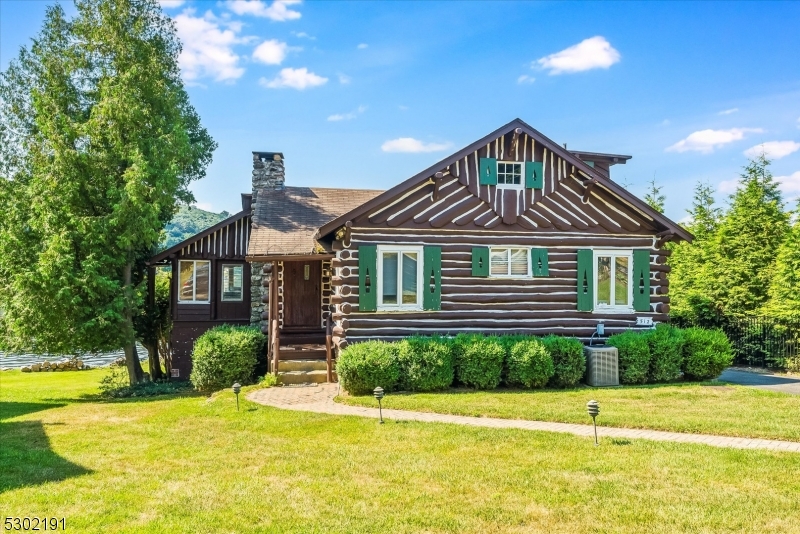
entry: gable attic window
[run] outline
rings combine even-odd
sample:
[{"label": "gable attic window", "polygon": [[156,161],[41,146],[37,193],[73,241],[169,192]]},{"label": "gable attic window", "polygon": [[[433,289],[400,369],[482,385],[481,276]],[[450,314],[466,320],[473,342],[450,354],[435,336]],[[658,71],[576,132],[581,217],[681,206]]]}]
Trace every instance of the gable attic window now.
[{"label": "gable attic window", "polygon": [[377,306],[379,310],[395,310],[422,309],[422,290],[423,248],[418,246],[378,246],[378,255],[377,275],[378,283],[378,299]]},{"label": "gable attic window", "polygon": [[595,309],[610,311],[628,312],[633,311],[633,285],[631,280],[632,276],[633,254],[631,250],[594,250],[595,300]]},{"label": "gable attic window", "polygon": [[522,164],[514,162],[497,162],[497,186],[501,188],[523,188],[522,177]]},{"label": "gable attic window", "polygon": [[179,303],[190,304],[206,304],[210,302],[209,298],[210,292],[210,261],[204,260],[179,260],[179,280],[180,286],[178,298]]},{"label": "gable attic window", "polygon": [[529,260],[530,256],[530,249],[526,248],[491,248],[490,255],[490,277],[530,277],[530,272]]}]

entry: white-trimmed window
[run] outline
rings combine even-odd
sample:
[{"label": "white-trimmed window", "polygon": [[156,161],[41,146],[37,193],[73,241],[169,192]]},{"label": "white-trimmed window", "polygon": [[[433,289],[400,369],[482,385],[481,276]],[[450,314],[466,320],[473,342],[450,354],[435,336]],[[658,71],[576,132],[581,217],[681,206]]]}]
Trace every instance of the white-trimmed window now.
[{"label": "white-trimmed window", "polygon": [[501,188],[522,188],[524,185],[523,170],[523,164],[518,162],[503,162],[501,161],[497,163],[497,186]]},{"label": "white-trimmed window", "polygon": [[490,277],[529,277],[531,273],[530,270],[530,248],[493,248],[490,249]]},{"label": "white-trimmed window", "polygon": [[393,310],[422,309],[422,288],[423,246],[378,246],[378,298],[377,307],[382,310]]},{"label": "white-trimmed window", "polygon": [[234,265],[222,265],[222,289],[221,300],[227,302],[239,302],[243,301],[243,265],[238,264]]},{"label": "white-trimmed window", "polygon": [[178,300],[181,303],[200,303],[205,304],[210,302],[209,298],[210,294],[210,261],[204,260],[179,260],[179,280],[180,286]]},{"label": "white-trimmed window", "polygon": [[633,311],[633,284],[632,280],[633,266],[633,254],[631,250],[594,250],[594,308],[598,310],[628,312]]}]

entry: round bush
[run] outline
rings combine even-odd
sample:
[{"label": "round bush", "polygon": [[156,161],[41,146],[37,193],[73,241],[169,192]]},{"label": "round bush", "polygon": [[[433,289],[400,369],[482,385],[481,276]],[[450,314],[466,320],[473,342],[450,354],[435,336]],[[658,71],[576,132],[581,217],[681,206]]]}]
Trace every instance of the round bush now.
[{"label": "round bush", "polygon": [[528,388],[538,388],[546,385],[555,372],[552,358],[542,342],[534,338],[528,338],[517,342],[513,344],[507,357],[506,383],[511,386],[520,386]]},{"label": "round bush", "polygon": [[400,389],[408,391],[432,391],[446,389],[454,382],[454,368],[451,344],[447,339],[435,337],[422,337],[416,336],[408,338],[397,343],[400,372],[400,378],[399,385]]},{"label": "round bush", "polygon": [[681,330],[665,323],[657,324],[655,329],[648,332],[645,336],[648,342],[651,356],[648,380],[652,382],[664,382],[676,380],[680,377],[683,360],[683,352],[684,338]]},{"label": "round bush", "polygon": [[687,377],[701,380],[715,378],[727,367],[731,365],[733,358],[733,351],[729,340],[721,329],[705,329],[694,327],[683,330],[684,343],[683,350],[683,371]]},{"label": "round bush", "polygon": [[343,388],[351,394],[356,395],[362,395],[371,394],[378,385],[388,392],[396,389],[400,375],[399,364],[397,356],[397,345],[380,341],[366,341],[347,346],[338,357],[336,365],[337,374]]},{"label": "round bush", "polygon": [[631,331],[627,331],[622,333],[610,336],[607,341],[607,345],[616,347],[618,351],[619,377],[621,384],[642,384],[646,383],[650,366],[650,350],[647,339],[644,335]]},{"label": "round bush", "polygon": [[195,342],[192,354],[192,370],[190,379],[195,388],[202,391],[214,391],[230,387],[236,382],[245,384],[251,381],[259,353],[263,350],[266,338],[257,328],[246,326],[238,326],[222,325],[205,332]]},{"label": "round bush", "polygon": [[549,382],[549,386],[562,388],[573,387],[581,380],[586,370],[586,364],[583,343],[577,339],[551,335],[542,338],[542,342],[552,357],[555,372]]},{"label": "round bush", "polygon": [[478,334],[460,334],[453,340],[452,347],[457,379],[461,384],[478,389],[494,389],[500,384],[506,352],[503,346],[496,337],[488,337]]}]

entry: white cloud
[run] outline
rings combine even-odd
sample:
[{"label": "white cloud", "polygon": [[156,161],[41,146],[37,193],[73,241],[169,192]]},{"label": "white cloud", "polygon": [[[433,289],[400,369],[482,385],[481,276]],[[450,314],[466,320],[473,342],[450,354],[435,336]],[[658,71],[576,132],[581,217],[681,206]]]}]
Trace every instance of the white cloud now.
[{"label": "white cloud", "polygon": [[343,114],[338,114],[330,115],[327,119],[328,121],[335,122],[355,119],[359,115],[365,112],[367,108],[366,106],[359,106],[355,111]]},{"label": "white cloud", "polygon": [[262,63],[270,65],[280,65],[285,58],[289,47],[285,42],[281,42],[277,40],[274,39],[265,41],[256,47],[253,53],[253,59]]},{"label": "white cloud", "polygon": [[734,128],[726,130],[716,130],[708,129],[694,132],[684,139],[667,148],[666,151],[677,152],[697,151],[706,154],[713,152],[714,149],[736,141],[742,140],[747,133],[758,133],[764,131],[759,128]]},{"label": "white cloud", "polygon": [[340,84],[345,85],[350,83],[352,78],[342,73],[338,74],[338,79],[340,83]]},{"label": "white cloud", "polygon": [[387,152],[420,153],[435,152],[445,150],[451,147],[451,143],[425,143],[416,139],[407,137],[386,141],[381,147],[382,151]]},{"label": "white cloud", "polygon": [[311,40],[315,40],[316,38],[312,36],[305,32],[300,32],[292,31],[291,34],[299,38],[306,38]]},{"label": "white cloud", "polygon": [[522,75],[518,77],[517,82],[519,84],[531,84],[535,82],[535,78],[531,76],[526,75]]},{"label": "white cloud", "polygon": [[660,124],[660,126],[669,126],[671,123],[672,122],[668,119],[664,119]]},{"label": "white cloud", "polygon": [[607,68],[620,61],[620,54],[603,36],[595,36],[563,50],[539,59],[533,64],[549,71],[550,75],[579,72],[599,68]]},{"label": "white cloud", "polygon": [[368,48],[368,44],[364,43],[361,43],[357,45],[357,49],[364,49]]},{"label": "white cloud", "polygon": [[769,159],[780,159],[793,153],[800,149],[800,143],[792,141],[770,141],[752,147],[743,152],[749,158],[754,158],[764,153]]},{"label": "white cloud", "polygon": [[278,76],[270,81],[262,77],[259,81],[260,85],[266,88],[291,88],[299,90],[303,90],[307,88],[323,85],[327,83],[328,79],[308,71],[307,68],[294,69],[292,68],[285,68],[280,71]]},{"label": "white cloud", "polygon": [[729,115],[737,112],[740,110],[737,108],[733,108],[725,110],[719,112],[718,115]]},{"label": "white cloud", "polygon": [[179,7],[185,3],[185,0],[159,0],[159,5],[160,3],[161,7],[166,9]]},{"label": "white cloud", "polygon": [[736,178],[732,180],[728,180],[720,182],[717,187],[717,191],[721,193],[731,194],[735,192],[739,182]]},{"label": "white cloud", "polygon": [[230,0],[227,4],[228,9],[239,15],[250,15],[263,18],[268,18],[272,20],[281,22],[289,20],[293,20],[301,18],[301,13],[297,11],[289,9],[288,6],[301,3],[301,0],[274,0],[270,6],[263,0]]},{"label": "white cloud", "polygon": [[795,195],[800,194],[800,171],[797,171],[787,176],[780,176],[775,178],[775,181],[779,183],[779,187],[784,194],[791,195]]},{"label": "white cloud", "polygon": [[209,77],[217,81],[233,82],[244,74],[245,69],[239,66],[240,57],[233,51],[233,46],[248,42],[248,38],[243,38],[238,35],[241,25],[227,23],[217,18],[209,11],[201,17],[194,16],[194,9],[188,9],[175,17],[178,36],[182,42],[183,48],[179,58],[179,62],[184,80],[191,83],[203,77]]}]

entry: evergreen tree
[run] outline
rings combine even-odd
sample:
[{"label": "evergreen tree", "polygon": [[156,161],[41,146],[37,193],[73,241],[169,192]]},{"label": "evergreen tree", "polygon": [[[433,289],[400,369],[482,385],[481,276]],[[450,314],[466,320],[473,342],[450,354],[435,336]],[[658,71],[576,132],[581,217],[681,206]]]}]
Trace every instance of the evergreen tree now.
[{"label": "evergreen tree", "polygon": [[661,193],[662,187],[658,186],[654,177],[649,183],[649,187],[644,199],[648,205],[660,213],[663,213],[665,208],[665,203],[666,197]]},{"label": "evergreen tree", "polygon": [[143,373],[136,354],[134,318],[141,312],[145,260],[157,244],[162,230],[175,211],[176,201],[190,202],[189,182],[203,177],[215,146],[188,99],[181,80],[177,60],[181,49],[172,20],[162,13],[157,0],[76,0],[77,16],[68,21],[60,5],[48,7],[42,31],[0,77],[0,235],[0,346],[6,349],[66,354],[124,348],[131,384],[140,381]]},{"label": "evergreen tree", "polygon": [[736,191],[731,197],[731,205],[721,222],[714,238],[713,255],[710,267],[713,273],[713,285],[710,289],[711,295],[726,313],[736,314],[751,313],[761,308],[767,301],[768,293],[775,271],[775,257],[790,229],[789,214],[784,211],[780,191],[769,169],[769,160],[762,154],[749,162],[745,168]]},{"label": "evergreen tree", "polygon": [[[769,301],[764,311],[769,315],[784,319],[800,319],[800,220],[797,220],[778,250],[774,272],[769,292]],[[799,205],[797,213],[800,213]]]}]

